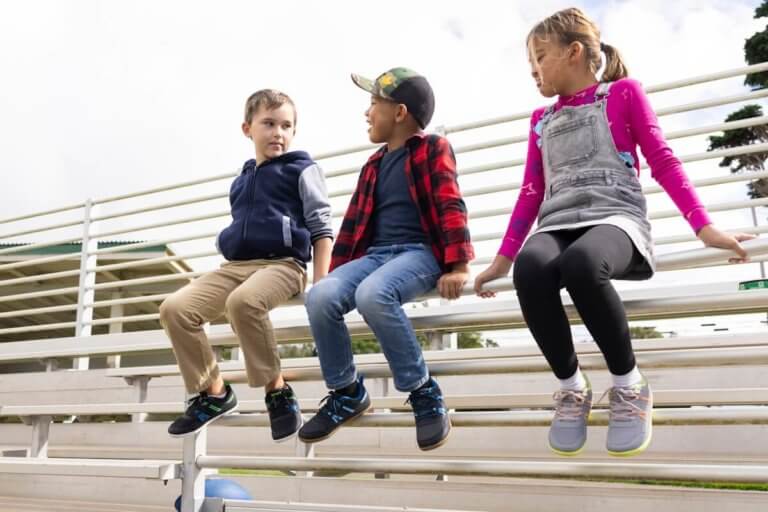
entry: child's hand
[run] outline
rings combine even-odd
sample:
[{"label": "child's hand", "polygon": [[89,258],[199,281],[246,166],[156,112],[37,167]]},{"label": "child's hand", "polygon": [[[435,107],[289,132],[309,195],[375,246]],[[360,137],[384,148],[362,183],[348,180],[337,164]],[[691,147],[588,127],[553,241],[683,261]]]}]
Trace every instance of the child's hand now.
[{"label": "child's hand", "polygon": [[511,260],[501,255],[497,255],[491,265],[477,276],[474,283],[474,290],[478,296],[485,298],[495,297],[496,292],[489,290],[483,290],[482,288],[485,283],[501,277],[506,277],[510,270],[512,264]]},{"label": "child's hand", "polygon": [[743,233],[736,233],[732,235],[721,231],[711,224],[707,224],[698,232],[697,236],[706,246],[731,250],[739,256],[737,257],[729,258],[729,262],[734,263],[741,263],[749,261],[748,255],[739,242],[754,239],[755,235]]},{"label": "child's hand", "polygon": [[458,299],[461,295],[462,290],[469,277],[469,271],[467,263],[453,265],[452,271],[443,275],[438,281],[437,286],[438,291],[442,298],[453,300]]}]

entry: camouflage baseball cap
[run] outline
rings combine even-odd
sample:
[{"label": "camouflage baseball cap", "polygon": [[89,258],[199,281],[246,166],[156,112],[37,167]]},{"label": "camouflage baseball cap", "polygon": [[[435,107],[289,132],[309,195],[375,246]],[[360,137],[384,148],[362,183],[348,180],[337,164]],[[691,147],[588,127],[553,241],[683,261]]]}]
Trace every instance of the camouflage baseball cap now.
[{"label": "camouflage baseball cap", "polygon": [[353,82],[359,87],[376,96],[406,105],[408,111],[415,119],[421,128],[425,128],[429,123],[434,112],[435,103],[433,91],[425,77],[410,69],[402,67],[397,67],[384,72],[374,80],[369,79],[356,74],[351,75]]}]

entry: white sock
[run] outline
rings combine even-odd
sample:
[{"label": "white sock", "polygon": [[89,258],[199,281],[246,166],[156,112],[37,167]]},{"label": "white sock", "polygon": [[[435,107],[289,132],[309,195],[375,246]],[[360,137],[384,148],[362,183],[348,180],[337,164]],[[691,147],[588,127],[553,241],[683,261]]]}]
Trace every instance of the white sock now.
[{"label": "white sock", "polygon": [[636,365],[630,372],[624,375],[615,375],[611,374],[612,379],[614,387],[628,387],[633,386],[642,382],[642,375],[638,369]]},{"label": "white sock", "polygon": [[222,399],[226,397],[227,393],[226,387],[223,392],[224,393],[219,394],[215,394],[209,393],[208,396],[213,397],[218,399]]},{"label": "white sock", "polygon": [[576,371],[570,378],[564,379],[559,379],[561,389],[565,390],[582,391],[586,389],[587,385],[587,381],[582,373],[578,367]]}]

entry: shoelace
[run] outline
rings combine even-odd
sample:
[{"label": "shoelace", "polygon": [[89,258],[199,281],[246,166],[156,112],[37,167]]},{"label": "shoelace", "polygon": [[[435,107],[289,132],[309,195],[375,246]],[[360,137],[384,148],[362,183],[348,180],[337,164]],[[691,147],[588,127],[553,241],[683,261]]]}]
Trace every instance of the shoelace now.
[{"label": "shoelace", "polygon": [[444,408],[440,407],[434,407],[432,403],[442,401],[442,396],[436,393],[435,388],[431,387],[413,392],[404,403],[404,405],[411,404],[415,412],[416,417],[422,417],[427,415],[444,413]]},{"label": "shoelace", "polygon": [[320,412],[323,412],[329,416],[336,422],[337,418],[341,418],[341,400],[346,396],[331,390],[319,403],[321,406]]},{"label": "shoelace", "polygon": [[207,394],[204,392],[199,393],[199,394],[187,399],[185,413],[188,415],[194,415],[195,411],[203,409],[204,401],[207,397]]},{"label": "shoelace", "polygon": [[277,409],[277,408],[290,405],[292,397],[292,393],[288,390],[280,390],[279,392],[271,393],[267,395],[267,399],[268,407],[271,408]]},{"label": "shoelace", "polygon": [[646,411],[641,407],[635,404],[636,401],[643,401],[648,402],[647,398],[642,396],[636,387],[612,387],[605,391],[598,402],[602,401],[606,394],[610,393],[609,398],[610,415],[611,420],[622,421],[631,421],[637,417],[645,419],[646,415]]},{"label": "shoelace", "polygon": [[554,393],[553,398],[556,403],[555,418],[567,420],[580,420],[583,416],[584,412],[582,406],[586,399],[586,391],[564,390],[559,390]]}]

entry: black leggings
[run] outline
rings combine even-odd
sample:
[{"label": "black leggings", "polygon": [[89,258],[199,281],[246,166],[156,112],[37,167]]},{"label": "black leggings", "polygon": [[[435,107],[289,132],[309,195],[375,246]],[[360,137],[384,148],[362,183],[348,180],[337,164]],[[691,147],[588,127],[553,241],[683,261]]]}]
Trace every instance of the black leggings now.
[{"label": "black leggings", "polygon": [[561,300],[560,291],[563,286],[567,289],[580,316],[605,357],[610,373],[623,376],[635,367],[635,359],[631,344],[628,324],[623,304],[611,283],[611,278],[620,278],[639,265],[645,265],[644,260],[628,236],[619,228],[609,225],[600,225],[580,229],[537,233],[527,241],[515,260],[513,278],[525,321],[553,371],[559,379],[569,378],[577,371],[578,364],[569,323]]}]

